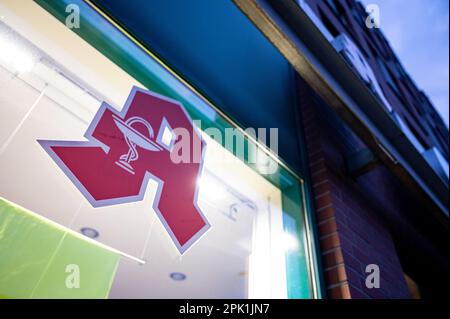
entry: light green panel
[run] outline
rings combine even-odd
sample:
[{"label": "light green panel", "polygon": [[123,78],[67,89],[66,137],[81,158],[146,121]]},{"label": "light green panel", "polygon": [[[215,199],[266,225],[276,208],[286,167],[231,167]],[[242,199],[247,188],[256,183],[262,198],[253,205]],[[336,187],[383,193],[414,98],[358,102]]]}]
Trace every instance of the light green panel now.
[{"label": "light green panel", "polygon": [[[120,256],[116,253],[83,238],[52,222],[46,220],[10,202],[0,198],[0,298],[107,298]],[[80,288],[66,288],[66,279],[73,273],[66,273],[66,266],[74,263],[79,268]]]},{"label": "light green panel", "polygon": [[45,223],[25,213],[22,209],[0,199],[0,294],[10,298],[21,298],[30,296],[34,288],[37,284],[49,261],[53,253],[64,235],[63,231]]},{"label": "light green panel", "polygon": [[[118,257],[115,253],[73,236],[65,236],[60,247],[51,262],[48,268],[34,292],[32,298],[52,298],[56,293],[59,298],[107,298],[110,287],[116,270]],[[67,289],[65,281],[68,275],[66,272],[66,265],[75,264],[79,266],[80,285],[80,289]]]}]

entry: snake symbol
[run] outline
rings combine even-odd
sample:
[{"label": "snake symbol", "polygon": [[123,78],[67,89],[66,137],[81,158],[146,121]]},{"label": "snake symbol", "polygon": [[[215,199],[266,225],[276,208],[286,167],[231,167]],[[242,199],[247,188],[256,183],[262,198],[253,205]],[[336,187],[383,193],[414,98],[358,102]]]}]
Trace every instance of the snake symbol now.
[{"label": "snake symbol", "polygon": [[[137,145],[144,149],[152,151],[160,151],[163,149],[161,147],[150,139],[154,139],[154,132],[152,126],[144,119],[140,117],[135,116],[130,118],[125,121],[114,115],[113,116],[113,120],[124,136],[129,149],[127,153],[120,156],[118,161],[116,161],[116,164],[128,172],[134,175],[134,170],[130,163],[130,162],[135,161],[140,157],[137,150]],[[148,132],[148,137],[145,136],[131,126],[136,123],[142,123],[146,128]]]}]

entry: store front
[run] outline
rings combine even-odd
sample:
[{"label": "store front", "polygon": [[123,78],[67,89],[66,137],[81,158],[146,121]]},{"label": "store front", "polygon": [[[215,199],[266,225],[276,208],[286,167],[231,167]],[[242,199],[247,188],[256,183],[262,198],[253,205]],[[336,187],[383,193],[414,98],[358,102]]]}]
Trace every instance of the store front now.
[{"label": "store front", "polygon": [[[241,47],[230,50],[220,42],[209,44],[203,56],[195,55],[202,50],[198,42],[193,44],[198,50],[186,50],[184,60],[176,56],[177,48],[169,52],[170,44],[162,35],[170,37],[163,28],[160,39],[137,40],[127,29],[137,25],[126,25],[126,10],[122,10],[123,16],[113,16],[125,3],[103,7],[104,1],[18,1],[1,0],[0,41],[0,124],[0,298],[321,298],[317,250],[310,204],[310,195],[297,122],[286,110],[296,103],[295,91],[278,80],[288,81],[292,70],[257,30],[231,2],[222,4],[223,12],[242,21],[243,42],[262,52],[258,57]],[[180,138],[176,130],[181,125],[190,132],[189,163],[162,164],[176,149]],[[266,142],[248,132],[248,127],[266,128]],[[67,27],[67,17],[80,12],[79,26]],[[212,58],[221,51],[234,66],[224,65]],[[241,65],[246,54],[248,60],[266,66],[258,70],[256,65]],[[278,136],[278,148],[271,146],[273,136]],[[215,76],[228,68],[230,75]],[[195,159],[195,141],[197,145],[200,155]],[[154,43],[155,52],[145,44]],[[216,52],[207,53],[213,45]]]}]

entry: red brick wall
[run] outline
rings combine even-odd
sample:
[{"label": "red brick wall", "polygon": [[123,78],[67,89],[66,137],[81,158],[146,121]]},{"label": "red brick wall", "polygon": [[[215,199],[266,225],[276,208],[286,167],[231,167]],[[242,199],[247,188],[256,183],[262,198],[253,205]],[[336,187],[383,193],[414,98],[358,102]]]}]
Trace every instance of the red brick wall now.
[{"label": "red brick wall", "polygon": [[[380,216],[379,212],[367,201],[362,189],[355,180],[348,176],[343,168],[345,149],[352,151],[363,148],[362,143],[351,135],[346,133],[342,124],[331,127],[330,122],[324,121],[326,115],[323,111],[323,107],[313,98],[310,90],[302,85],[299,96],[304,132],[307,148],[319,233],[321,253],[328,298],[336,299],[349,298],[410,298],[409,292],[391,235],[386,224]],[[365,284],[366,275],[365,269],[368,264],[377,264],[380,269],[380,288],[368,289]]]}]

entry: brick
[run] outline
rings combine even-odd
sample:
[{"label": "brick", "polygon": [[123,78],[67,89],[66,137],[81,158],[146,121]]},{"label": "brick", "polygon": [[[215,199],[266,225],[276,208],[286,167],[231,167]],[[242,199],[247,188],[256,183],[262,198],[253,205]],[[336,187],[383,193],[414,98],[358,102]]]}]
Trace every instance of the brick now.
[{"label": "brick", "polygon": [[321,134],[319,130],[317,129],[313,129],[309,131],[308,131],[305,137],[306,141],[320,140],[321,136]]},{"label": "brick", "polygon": [[347,280],[347,277],[344,265],[339,265],[325,271],[325,277],[326,283],[327,285],[331,285],[343,282]]},{"label": "brick", "polygon": [[305,130],[306,134],[305,134],[307,139],[312,140],[316,139],[319,140],[321,136],[321,130],[316,126],[311,126],[311,127],[307,129],[309,130]]},{"label": "brick", "polygon": [[320,223],[318,228],[319,230],[319,234],[320,236],[332,233],[337,231],[337,228],[336,223],[334,219],[330,219],[322,223]]},{"label": "brick", "polygon": [[313,109],[311,109],[305,108],[305,109],[302,113],[303,122],[307,123],[313,121],[311,122],[315,122],[315,113]]},{"label": "brick", "polygon": [[309,164],[309,166],[310,170],[314,172],[314,171],[318,171],[326,168],[325,161],[322,157],[321,159],[317,160],[314,162]]},{"label": "brick", "polygon": [[[372,207],[367,198],[386,200],[385,207],[406,216],[405,208],[412,206],[397,204],[399,191],[386,174],[386,170],[375,170],[355,180],[349,177],[342,168],[344,155],[363,146],[357,136],[339,119],[323,111],[322,106],[318,105],[307,88],[300,86],[300,105],[304,127],[305,137],[317,218],[322,261],[326,271],[324,274],[328,288],[328,298],[393,298],[407,295],[408,290],[404,282],[402,269],[387,225],[382,221],[377,211],[378,207]],[[381,289],[368,290],[365,286],[365,266],[371,263],[379,264],[381,273]]]},{"label": "brick", "polygon": [[337,234],[333,234],[321,240],[320,241],[320,245],[323,252],[324,250],[324,252],[336,247],[340,246],[340,242],[339,238]]},{"label": "brick", "polygon": [[327,180],[320,182],[315,185],[313,185],[313,193],[315,194],[319,194],[327,192],[330,192],[331,190],[330,186]]},{"label": "brick", "polygon": [[322,255],[322,260],[325,268],[327,268],[335,266],[344,262],[342,250],[339,247],[335,249],[327,252]]},{"label": "brick", "polygon": [[350,291],[349,289],[349,285],[346,283],[342,283],[344,284],[341,284],[332,288],[327,289],[327,297],[331,299],[351,299]]},{"label": "brick", "polygon": [[312,149],[309,153],[308,151],[308,156],[310,159],[313,155],[314,156],[318,155],[323,156],[323,150],[322,152],[321,148],[316,148],[318,149]]},{"label": "brick", "polygon": [[310,165],[316,162],[317,161],[324,161],[324,158],[321,150],[317,151],[319,152],[310,152],[309,156],[308,157]]},{"label": "brick", "polygon": [[326,180],[328,176],[327,171],[326,169],[321,169],[315,171],[311,170],[311,177],[313,181],[313,183],[317,183],[321,181]]},{"label": "brick", "polygon": [[317,212],[317,218],[319,222],[330,218],[333,217],[334,217],[334,210],[331,204],[321,208],[320,210],[316,210]]},{"label": "brick", "polygon": [[321,208],[329,205],[332,204],[332,200],[330,194],[328,193],[323,193],[325,194],[316,195],[315,200],[316,207]]}]

